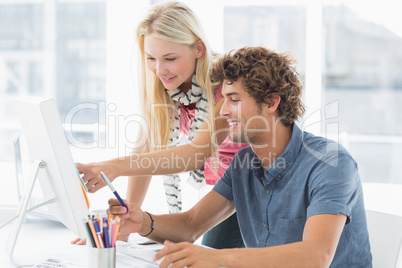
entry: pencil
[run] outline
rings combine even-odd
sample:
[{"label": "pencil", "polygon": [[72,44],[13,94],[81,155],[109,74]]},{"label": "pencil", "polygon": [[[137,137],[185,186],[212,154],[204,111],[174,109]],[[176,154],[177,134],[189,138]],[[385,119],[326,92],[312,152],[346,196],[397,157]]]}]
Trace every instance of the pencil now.
[{"label": "pencil", "polygon": [[110,226],[110,221],[112,218],[113,217],[112,214],[109,214],[108,219],[108,226]]},{"label": "pencil", "polygon": [[100,248],[99,240],[98,239],[95,229],[94,225],[93,220],[89,217],[88,221],[92,234],[94,240],[97,248]]},{"label": "pencil", "polygon": [[110,246],[108,234],[108,227],[107,220],[105,217],[103,220],[103,230],[105,245],[106,248],[109,248]]},{"label": "pencil", "polygon": [[120,227],[120,219],[117,215],[116,220],[115,228],[114,239],[114,240],[116,244],[118,232]]},{"label": "pencil", "polygon": [[110,248],[112,243],[111,242],[112,236],[111,229],[112,215],[110,214],[108,218],[108,232],[109,244]]},{"label": "pencil", "polygon": [[88,234],[88,236],[87,240],[89,240],[93,248],[94,247],[96,246],[94,239],[92,235],[92,232],[88,221],[86,220],[84,220],[84,224],[85,223]]},{"label": "pencil", "polygon": [[111,222],[111,247],[114,247],[115,245],[115,234],[114,236],[115,232],[115,219],[112,219]]}]

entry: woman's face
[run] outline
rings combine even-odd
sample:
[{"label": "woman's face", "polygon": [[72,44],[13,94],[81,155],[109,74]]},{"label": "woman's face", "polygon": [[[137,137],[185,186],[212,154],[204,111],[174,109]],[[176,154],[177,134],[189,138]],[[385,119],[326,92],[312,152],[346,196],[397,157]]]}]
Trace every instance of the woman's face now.
[{"label": "woman's face", "polygon": [[149,69],[157,75],[162,82],[166,89],[171,90],[178,88],[181,84],[191,82],[193,74],[195,73],[196,59],[201,57],[205,50],[204,45],[200,39],[195,46],[191,47],[187,45],[179,44],[163,40],[155,37],[151,34],[144,37],[144,45],[145,55],[147,59],[147,65]]}]

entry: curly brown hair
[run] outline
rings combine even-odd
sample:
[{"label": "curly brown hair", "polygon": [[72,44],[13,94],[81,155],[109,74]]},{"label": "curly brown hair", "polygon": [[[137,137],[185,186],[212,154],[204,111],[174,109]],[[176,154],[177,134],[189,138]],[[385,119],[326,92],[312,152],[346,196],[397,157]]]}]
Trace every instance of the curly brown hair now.
[{"label": "curly brown hair", "polygon": [[301,101],[302,91],[302,86],[297,77],[298,74],[293,66],[296,62],[290,53],[277,53],[263,47],[244,47],[236,51],[232,51],[226,54],[214,64],[212,75],[214,82],[222,84],[224,81],[233,83],[240,79],[244,89],[257,103],[261,110],[262,104],[269,104],[272,94],[276,94],[280,96],[281,100],[277,109],[278,115],[286,126],[289,126],[305,113],[305,107]]}]

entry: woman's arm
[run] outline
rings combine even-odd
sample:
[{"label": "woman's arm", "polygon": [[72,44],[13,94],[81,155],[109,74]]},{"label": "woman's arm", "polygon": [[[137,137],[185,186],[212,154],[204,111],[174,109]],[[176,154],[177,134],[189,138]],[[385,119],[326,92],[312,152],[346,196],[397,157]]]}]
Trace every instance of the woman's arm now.
[{"label": "woman's arm", "polygon": [[128,185],[126,199],[139,207],[143,206],[142,205],[149,187],[152,176],[130,176],[128,181]]},{"label": "woman's arm", "polygon": [[[127,193],[126,198],[130,203],[134,204],[139,207],[141,207],[145,198],[146,194],[147,193],[152,176],[129,176],[128,181]],[[133,149],[132,153],[135,154],[148,153],[149,151],[149,146],[147,141],[144,145],[138,148]],[[139,135],[145,135],[142,130],[139,130]]]},{"label": "woman's arm", "polygon": [[[208,122],[204,122],[195,135],[192,141],[188,144],[160,151],[132,156],[129,164],[123,162],[119,169],[127,175],[133,174],[140,175],[162,175],[179,173],[193,170],[200,169],[211,155],[210,147],[211,137],[210,127],[208,126]],[[226,120],[219,115],[223,100],[222,98],[216,105],[214,112],[215,128],[216,146],[218,147],[224,141],[228,134],[228,124]]]},{"label": "woman's arm", "polygon": [[[174,174],[192,170],[200,169],[204,164],[206,160],[210,157],[210,151],[209,146],[211,139],[211,133],[207,123],[205,121],[197,132],[191,143],[173,148],[168,149],[155,152],[151,152],[139,154],[132,154],[122,159],[118,158],[98,163],[84,164],[77,164],[78,171],[84,174],[83,179],[85,181],[90,192],[94,192],[106,185],[99,174],[102,170],[112,182],[117,176],[141,176]],[[228,125],[227,121],[219,116],[220,109],[224,100],[222,99],[216,104],[214,113],[216,128],[215,134],[217,141],[217,145],[220,145],[228,135]]]}]

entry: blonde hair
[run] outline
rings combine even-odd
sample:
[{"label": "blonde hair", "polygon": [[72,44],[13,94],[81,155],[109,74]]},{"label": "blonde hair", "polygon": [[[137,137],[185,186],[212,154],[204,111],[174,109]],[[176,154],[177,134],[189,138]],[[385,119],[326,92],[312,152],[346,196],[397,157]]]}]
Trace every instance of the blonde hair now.
[{"label": "blonde hair", "polygon": [[165,149],[168,142],[170,127],[170,119],[174,112],[171,108],[173,103],[159,78],[151,71],[147,67],[147,59],[144,49],[144,37],[151,34],[155,37],[171,42],[185,45],[194,46],[198,40],[202,40],[206,49],[204,55],[197,60],[196,69],[196,80],[199,85],[208,92],[209,102],[209,114],[210,130],[212,134],[214,130],[214,113],[213,115],[214,103],[213,85],[211,78],[212,61],[217,55],[210,48],[203,30],[197,17],[193,11],[184,4],[179,2],[167,2],[151,6],[146,16],[140,23],[137,29],[137,40],[140,51],[141,67],[141,78],[140,90],[143,95],[143,112],[149,123],[150,127],[148,134],[149,139],[150,151]]}]

